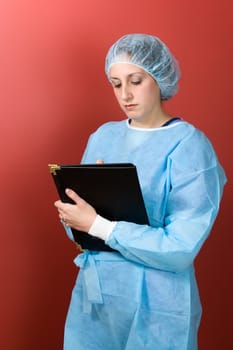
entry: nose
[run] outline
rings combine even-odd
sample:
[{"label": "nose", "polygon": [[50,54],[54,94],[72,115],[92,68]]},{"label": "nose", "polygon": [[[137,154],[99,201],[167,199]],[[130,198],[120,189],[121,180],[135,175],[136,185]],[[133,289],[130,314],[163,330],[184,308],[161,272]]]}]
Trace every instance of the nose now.
[{"label": "nose", "polygon": [[122,100],[127,101],[131,99],[132,97],[132,93],[130,87],[127,85],[123,85],[123,83],[121,88],[120,95],[120,96]]}]

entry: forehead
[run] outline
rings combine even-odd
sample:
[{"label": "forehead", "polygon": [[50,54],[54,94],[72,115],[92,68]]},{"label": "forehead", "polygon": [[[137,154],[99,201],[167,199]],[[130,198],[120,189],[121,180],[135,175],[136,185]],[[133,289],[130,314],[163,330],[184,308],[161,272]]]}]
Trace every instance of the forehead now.
[{"label": "forehead", "polygon": [[114,63],[110,68],[109,72],[110,78],[117,78],[134,75],[135,74],[139,74],[148,75],[145,70],[138,66],[134,64],[125,62],[121,62],[117,63]]}]

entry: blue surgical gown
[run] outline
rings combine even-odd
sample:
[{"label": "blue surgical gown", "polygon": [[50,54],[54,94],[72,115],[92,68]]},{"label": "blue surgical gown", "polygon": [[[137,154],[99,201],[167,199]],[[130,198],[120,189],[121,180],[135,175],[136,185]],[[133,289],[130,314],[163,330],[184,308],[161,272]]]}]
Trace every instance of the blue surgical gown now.
[{"label": "blue surgical gown", "polygon": [[204,134],[189,123],[182,121],[169,126],[153,129],[132,128],[127,120],[105,123],[90,136],[82,162],[87,163],[95,163],[97,159],[103,159],[105,163],[130,162],[136,165],[144,199],[150,222],[150,226],[120,221],[116,224],[106,243],[118,252],[96,252],[86,251],[76,257],[75,264],[80,268],[75,286],[73,290],[65,327],[64,350],[197,350],[197,333],[201,316],[201,307],[193,264],[195,258],[209,234],[217,214],[225,181],[225,176],[210,142]]}]

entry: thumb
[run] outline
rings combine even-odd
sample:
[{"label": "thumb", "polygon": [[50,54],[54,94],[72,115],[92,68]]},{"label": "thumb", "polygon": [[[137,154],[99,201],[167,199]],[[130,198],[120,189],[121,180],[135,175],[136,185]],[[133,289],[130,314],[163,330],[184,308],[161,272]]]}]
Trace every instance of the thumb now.
[{"label": "thumb", "polygon": [[81,199],[78,195],[77,193],[72,190],[68,188],[65,190],[66,195],[70,198],[76,203],[77,203],[77,201]]}]

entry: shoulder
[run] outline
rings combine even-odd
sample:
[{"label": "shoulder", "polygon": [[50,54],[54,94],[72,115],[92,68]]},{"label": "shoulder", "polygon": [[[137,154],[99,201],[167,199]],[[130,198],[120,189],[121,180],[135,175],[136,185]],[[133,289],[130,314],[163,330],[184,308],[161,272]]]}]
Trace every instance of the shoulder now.
[{"label": "shoulder", "polygon": [[201,150],[204,152],[214,152],[214,148],[210,140],[206,134],[201,130],[197,128],[193,125],[189,123],[185,122],[184,124],[185,124],[187,132],[181,143],[181,147],[182,146],[186,149],[192,150],[194,154]]},{"label": "shoulder", "polygon": [[109,138],[119,137],[124,131],[126,127],[126,121],[124,120],[122,121],[112,121],[105,123],[100,126],[91,134],[89,138],[89,142],[99,142],[105,140],[105,141],[109,140]]},{"label": "shoulder", "polygon": [[179,143],[172,153],[171,157],[176,166],[181,167],[184,169],[186,168],[200,169],[198,170],[208,168],[215,167],[218,162],[216,153],[213,146],[211,142],[204,132],[200,130],[191,124],[184,121],[182,128],[183,127],[184,134]]},{"label": "shoulder", "polygon": [[98,129],[93,133],[95,134],[99,134],[109,132],[116,132],[120,130],[125,128],[126,124],[126,120],[121,120],[123,121],[110,121],[105,123],[98,127]]},{"label": "shoulder", "polygon": [[193,124],[183,121],[160,129],[161,137],[165,136],[165,135],[173,149],[172,154],[178,154],[181,152],[187,155],[198,153],[199,151],[204,152],[214,151],[213,147],[209,139],[204,132],[197,128]]},{"label": "shoulder", "polygon": [[[174,126],[174,133],[178,133],[182,142],[182,140],[185,141],[186,139],[193,138],[207,138],[203,132],[192,124],[184,120],[178,123],[172,125],[171,127]],[[171,129],[172,131],[172,128]]]}]

